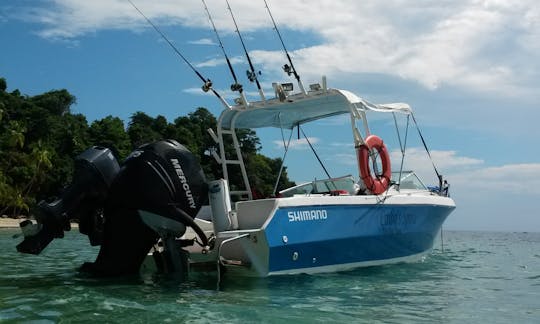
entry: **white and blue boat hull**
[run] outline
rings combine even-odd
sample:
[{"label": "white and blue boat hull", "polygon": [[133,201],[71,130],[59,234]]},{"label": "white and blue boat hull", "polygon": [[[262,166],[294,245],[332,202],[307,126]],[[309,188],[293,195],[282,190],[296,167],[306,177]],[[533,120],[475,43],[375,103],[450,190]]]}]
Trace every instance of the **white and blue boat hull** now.
[{"label": "white and blue boat hull", "polygon": [[[397,195],[389,197],[384,201],[378,201],[375,196],[322,197],[304,197],[269,200],[261,204],[261,209],[254,205],[250,210],[264,211],[264,205],[273,204],[270,215],[259,229],[242,229],[235,231],[223,232],[221,236],[238,235],[239,239],[223,245],[222,256],[226,259],[241,259],[248,269],[242,269],[243,274],[262,276],[282,274],[332,272],[346,270],[359,267],[417,260],[430,251],[445,219],[455,207],[452,199],[432,195]],[[241,218],[254,215],[239,215],[239,223],[242,224]],[[257,204],[258,200],[244,203]]]}]

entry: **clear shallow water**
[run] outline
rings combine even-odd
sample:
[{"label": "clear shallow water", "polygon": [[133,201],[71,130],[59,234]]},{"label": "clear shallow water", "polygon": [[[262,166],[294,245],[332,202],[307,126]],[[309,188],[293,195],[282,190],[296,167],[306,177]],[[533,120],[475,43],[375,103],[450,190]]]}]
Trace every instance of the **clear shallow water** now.
[{"label": "clear shallow water", "polygon": [[216,290],[216,278],[211,275],[199,276],[183,283],[169,277],[146,274],[140,277],[105,281],[86,278],[77,273],[76,268],[85,261],[93,261],[99,249],[88,246],[87,237],[71,231],[64,239],[56,239],[40,256],[22,255],[15,252],[15,245],[21,240],[12,238],[18,229],[0,229],[0,309],[0,323],[23,322],[42,323],[83,322],[91,321],[133,323],[159,322],[218,323],[363,323],[509,323],[540,323],[540,233],[508,233],[444,232],[444,253],[438,243],[433,253],[424,262],[367,268],[336,274],[286,276],[262,279],[225,278],[220,290]]}]

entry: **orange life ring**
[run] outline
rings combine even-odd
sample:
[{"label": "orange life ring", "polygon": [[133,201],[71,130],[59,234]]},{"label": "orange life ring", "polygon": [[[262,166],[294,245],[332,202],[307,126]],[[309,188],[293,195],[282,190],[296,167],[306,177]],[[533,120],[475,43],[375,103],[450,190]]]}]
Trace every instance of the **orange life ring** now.
[{"label": "orange life ring", "polygon": [[[375,135],[370,135],[365,140],[365,144],[361,145],[357,150],[357,156],[361,177],[367,189],[377,195],[386,191],[390,183],[391,175],[391,164],[389,154],[386,146],[383,142],[381,138]],[[376,149],[381,157],[381,162],[383,170],[381,175],[372,176],[369,163],[370,163],[369,151],[372,149]]]}]

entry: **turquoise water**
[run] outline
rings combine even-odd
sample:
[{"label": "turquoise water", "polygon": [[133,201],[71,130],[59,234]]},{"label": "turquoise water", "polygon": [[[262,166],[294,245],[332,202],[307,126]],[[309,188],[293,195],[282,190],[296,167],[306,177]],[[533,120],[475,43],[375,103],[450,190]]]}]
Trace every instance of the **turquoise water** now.
[{"label": "turquoise water", "polygon": [[89,246],[86,237],[75,232],[67,234],[65,238],[56,240],[39,256],[17,254],[14,247],[21,239],[12,239],[17,229],[0,229],[0,318],[1,323],[62,323],[99,321],[103,322],[142,323],[150,322],[197,323],[423,323],[540,323],[540,233],[444,232],[444,253],[438,241],[435,251],[422,262],[367,268],[336,274],[285,276],[263,279],[226,278],[217,291],[215,276],[199,276],[183,284],[173,278],[148,274],[139,277],[105,281],[86,278],[77,274],[76,269],[82,262],[94,260],[98,250]]}]

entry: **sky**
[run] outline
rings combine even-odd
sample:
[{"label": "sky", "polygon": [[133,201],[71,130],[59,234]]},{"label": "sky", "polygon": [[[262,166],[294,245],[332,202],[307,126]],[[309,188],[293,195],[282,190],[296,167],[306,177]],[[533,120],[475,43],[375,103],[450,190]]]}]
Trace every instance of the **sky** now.
[{"label": "sky", "polygon": [[[457,208],[446,221],[445,230],[540,231],[540,213],[536,204],[540,196],[540,32],[540,3],[536,0],[442,0],[438,1],[372,0],[267,0],[293,62],[305,85],[319,82],[324,74],[329,87],[348,90],[373,103],[405,102],[411,105],[437,168],[449,182]],[[90,122],[113,114],[127,122],[134,112],[142,111],[152,116],[163,115],[170,121],[204,106],[217,116],[223,108],[215,97],[201,91],[201,81],[183,61],[126,0],[1,0],[0,5],[0,77],[6,78],[9,92],[18,89],[29,96],[56,89],[66,89],[78,99],[71,112],[84,114]],[[212,80],[216,90],[232,103],[235,96],[229,89],[232,79],[201,0],[133,0],[202,75]],[[287,61],[263,0],[229,0],[245,44],[267,96],[273,96],[271,82],[294,82],[280,69]],[[332,176],[358,175],[348,116],[342,116],[306,125],[305,131]],[[247,61],[224,0],[206,0],[226,51],[250,100],[257,100],[257,88],[246,79]],[[293,142],[286,161],[290,178],[298,182],[324,178],[324,173],[304,140]],[[435,173],[415,130],[410,128],[404,168],[415,170],[428,185],[436,183]],[[391,152],[393,169],[399,169],[401,156],[393,118],[368,115],[372,132],[382,137]],[[272,157],[283,157],[282,135],[278,129],[257,129],[263,145],[262,153]],[[403,138],[405,124],[401,119],[398,124]]]}]

